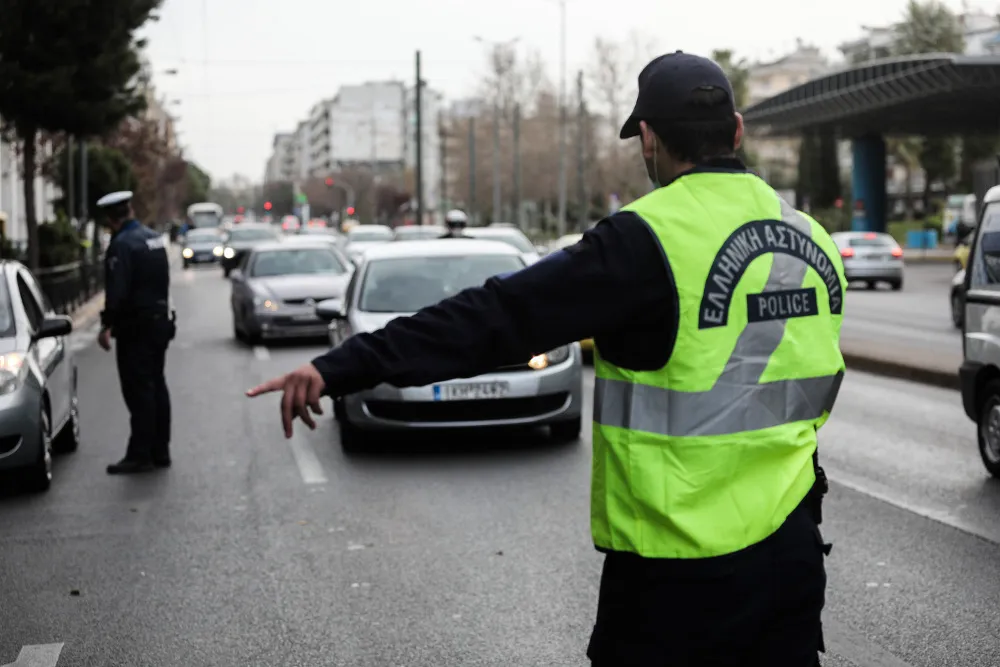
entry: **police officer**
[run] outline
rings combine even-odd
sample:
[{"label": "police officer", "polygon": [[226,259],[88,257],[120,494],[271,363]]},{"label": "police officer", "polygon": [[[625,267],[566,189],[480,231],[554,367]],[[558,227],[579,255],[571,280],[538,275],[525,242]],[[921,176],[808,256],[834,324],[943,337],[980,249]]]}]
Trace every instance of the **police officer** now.
[{"label": "police officer", "polygon": [[466,238],[464,231],[467,226],[468,220],[467,216],[462,210],[454,209],[447,212],[445,216],[445,223],[448,231],[439,238]]},{"label": "police officer", "polygon": [[134,474],[170,466],[170,400],[164,374],[166,350],[175,333],[174,318],[169,299],[169,261],[163,236],[136,221],[131,205],[132,192],[109,193],[96,203],[105,210],[112,237],[105,256],[105,307],[101,314],[102,327],[98,339],[100,346],[108,352],[111,348],[111,337],[115,339],[116,360],[123,395],[130,414],[131,433],[123,460],[106,467],[109,474]]},{"label": "police officer", "polygon": [[340,396],[382,384],[411,386],[476,375],[573,341],[594,337],[596,346],[591,525],[594,544],[605,555],[596,620],[588,651],[592,664],[603,667],[720,666],[816,667],[823,646],[820,620],[826,580],[818,503],[825,481],[816,460],[817,432],[832,408],[845,366],[838,346],[846,282],[837,247],[818,223],[793,209],[735,157],[744,133],[730,83],[716,62],[680,52],[653,59],[638,76],[638,100],[619,136],[635,139],[655,189],[584,234],[582,241],[514,274],[499,276],[371,334],[359,334],[305,366],[248,391],[249,396],[282,390],[281,413],[287,438],[297,416],[313,429],[321,395]]}]

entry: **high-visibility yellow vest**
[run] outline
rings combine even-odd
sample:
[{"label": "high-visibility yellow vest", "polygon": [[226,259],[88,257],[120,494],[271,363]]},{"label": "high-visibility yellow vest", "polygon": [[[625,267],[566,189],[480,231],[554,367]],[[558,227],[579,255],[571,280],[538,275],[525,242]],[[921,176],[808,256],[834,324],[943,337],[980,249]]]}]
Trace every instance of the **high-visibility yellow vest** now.
[{"label": "high-visibility yellow vest", "polygon": [[750,173],[694,173],[685,175],[624,208],[642,217],[660,241],[676,284],[679,306],[677,338],[668,364],[656,371],[634,371],[620,368],[602,358],[598,339],[595,354],[596,377],[593,434],[592,533],[596,547],[658,558],[706,558],[739,551],[771,535],[807,495],[815,479],[813,464],[817,429],[826,421],[843,377],[844,365],[838,342],[847,283],[838,249],[823,227],[787,204],[762,180]]}]

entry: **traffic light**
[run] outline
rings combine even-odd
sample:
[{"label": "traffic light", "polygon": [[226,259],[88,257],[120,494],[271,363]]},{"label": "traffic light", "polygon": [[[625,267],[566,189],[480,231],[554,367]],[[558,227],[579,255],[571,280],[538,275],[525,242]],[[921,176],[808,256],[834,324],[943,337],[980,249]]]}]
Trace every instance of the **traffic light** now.
[{"label": "traffic light", "polygon": [[238,206],[237,211],[237,213],[242,214],[245,212],[245,208],[242,206]]},{"label": "traffic light", "polygon": [[355,208],[353,207],[347,207],[346,210],[346,214],[349,216],[353,216],[355,212]]},{"label": "traffic light", "polygon": [[325,183],[327,187],[333,186],[334,182],[334,180],[332,177],[328,177],[325,179]]},{"label": "traffic light", "polygon": [[264,209],[269,212],[272,208],[272,204],[269,200],[264,203]]}]

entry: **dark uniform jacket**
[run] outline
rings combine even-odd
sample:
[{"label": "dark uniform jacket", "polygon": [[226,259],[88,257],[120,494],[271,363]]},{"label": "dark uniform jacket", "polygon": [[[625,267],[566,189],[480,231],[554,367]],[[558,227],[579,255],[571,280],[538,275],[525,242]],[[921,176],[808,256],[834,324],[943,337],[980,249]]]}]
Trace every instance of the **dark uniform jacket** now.
[{"label": "dark uniform jacket", "polygon": [[143,321],[169,316],[169,262],[165,242],[162,235],[144,226],[135,219],[124,225],[112,238],[105,256],[105,307],[101,314],[102,326],[111,328],[115,335]]}]

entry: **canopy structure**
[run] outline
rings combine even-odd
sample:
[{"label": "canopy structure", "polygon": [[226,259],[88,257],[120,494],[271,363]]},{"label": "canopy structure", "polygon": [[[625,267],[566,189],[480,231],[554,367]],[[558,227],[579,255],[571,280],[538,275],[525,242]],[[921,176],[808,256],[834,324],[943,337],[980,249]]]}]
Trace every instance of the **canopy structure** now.
[{"label": "canopy structure", "polygon": [[947,135],[965,133],[1000,131],[1000,57],[975,57],[952,54],[925,54],[874,61],[819,77],[753,105],[743,113],[749,129],[772,135],[797,135],[811,128],[832,128],[842,138],[878,135]]}]

